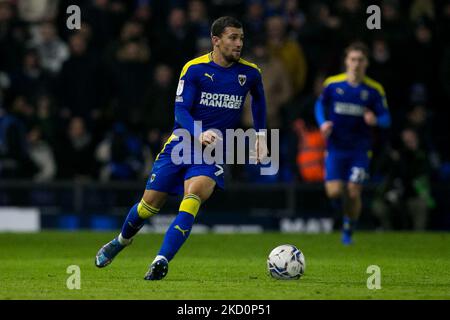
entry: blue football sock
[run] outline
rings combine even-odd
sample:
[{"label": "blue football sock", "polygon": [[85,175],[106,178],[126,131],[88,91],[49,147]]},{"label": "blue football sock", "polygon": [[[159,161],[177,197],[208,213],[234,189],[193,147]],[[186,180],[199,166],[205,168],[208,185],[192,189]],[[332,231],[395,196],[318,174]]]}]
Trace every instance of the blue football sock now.
[{"label": "blue football sock", "polygon": [[140,218],[137,211],[138,203],[137,203],[130,209],[129,213],[124,222],[121,233],[123,238],[128,239],[132,238],[142,227],[144,225],[145,219]]},{"label": "blue football sock", "polygon": [[165,257],[169,261],[172,259],[184,243],[188,237],[192,228],[195,218],[193,215],[186,212],[180,211],[179,213],[167,231],[165,236],[160,250],[158,254]]},{"label": "blue football sock", "polygon": [[354,230],[356,226],[357,221],[358,220],[354,219],[349,218],[351,217],[345,216],[343,218],[343,232],[350,236],[352,235]]},{"label": "blue football sock", "polygon": [[130,210],[128,215],[126,218],[122,228],[121,234],[123,238],[128,239],[132,238],[143,226],[146,219],[155,214],[158,213],[159,209],[153,207],[148,204],[142,199],[139,203],[135,204]]},{"label": "blue football sock", "polygon": [[342,214],[342,209],[343,211],[342,204],[342,199],[340,198],[334,198],[330,200],[330,204],[335,214],[339,216]]},{"label": "blue football sock", "polygon": [[179,213],[169,228],[166,233],[160,250],[157,256],[164,256],[169,261],[172,259],[184,243],[188,237],[192,228],[194,221],[199,209],[201,202],[200,198],[194,194],[188,194],[183,199],[180,205]]}]

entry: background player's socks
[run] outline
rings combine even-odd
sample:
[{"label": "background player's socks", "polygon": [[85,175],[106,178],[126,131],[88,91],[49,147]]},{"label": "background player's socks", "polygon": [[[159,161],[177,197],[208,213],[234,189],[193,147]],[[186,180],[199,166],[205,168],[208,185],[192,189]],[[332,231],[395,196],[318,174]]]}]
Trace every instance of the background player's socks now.
[{"label": "background player's socks", "polygon": [[135,204],[130,210],[128,215],[123,225],[121,233],[119,237],[119,241],[121,241],[121,244],[128,244],[126,243],[122,243],[124,238],[126,240],[132,238],[143,226],[146,219],[155,214],[159,212],[159,209],[153,207],[148,204],[142,199],[139,203]]},{"label": "background player's socks", "polygon": [[181,247],[188,237],[192,228],[195,218],[200,206],[201,202],[200,198],[193,194],[187,194],[181,203],[179,213],[167,231],[160,250],[158,254],[159,256],[163,256],[169,261],[171,260]]},{"label": "background player's socks", "polygon": [[351,219],[350,217],[346,216],[344,216],[343,219],[343,228],[342,226],[343,235],[342,240],[344,244],[348,244],[352,243],[352,237],[354,229],[356,225],[357,220],[355,219]]},{"label": "background player's socks", "polygon": [[330,204],[333,211],[337,216],[341,216],[342,212],[342,199],[340,198],[335,198],[330,200]]}]

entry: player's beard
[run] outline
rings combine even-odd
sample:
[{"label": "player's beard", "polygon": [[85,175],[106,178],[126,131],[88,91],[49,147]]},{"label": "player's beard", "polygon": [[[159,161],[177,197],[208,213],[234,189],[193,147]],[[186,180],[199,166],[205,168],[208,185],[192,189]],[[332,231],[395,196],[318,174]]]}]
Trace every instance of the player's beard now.
[{"label": "player's beard", "polygon": [[235,63],[239,61],[239,58],[237,58],[232,55],[228,56],[230,57],[226,57],[227,62],[230,63]]},{"label": "player's beard", "polygon": [[227,61],[227,62],[231,63],[238,62],[240,58],[240,54],[237,55],[237,58],[233,53],[232,51],[229,55],[224,56]]}]

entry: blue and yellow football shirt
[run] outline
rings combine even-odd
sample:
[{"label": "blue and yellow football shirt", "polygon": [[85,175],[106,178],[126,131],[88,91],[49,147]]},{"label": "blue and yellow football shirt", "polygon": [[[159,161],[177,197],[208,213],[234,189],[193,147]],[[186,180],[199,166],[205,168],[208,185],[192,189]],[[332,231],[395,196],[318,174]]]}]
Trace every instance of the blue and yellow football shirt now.
[{"label": "blue and yellow football shirt", "polygon": [[363,81],[359,84],[354,86],[347,82],[347,77],[345,73],[327,78],[324,83],[324,89],[316,104],[316,117],[320,126],[324,121],[333,121],[333,126],[332,133],[328,139],[327,144],[328,149],[347,150],[357,150],[366,151],[371,149],[371,142],[370,127],[364,122],[364,113],[366,108],[374,112],[377,117],[378,126],[383,127],[389,126],[390,122],[390,117],[384,89],[382,85],[368,77],[364,77]]},{"label": "blue and yellow football shirt", "polygon": [[202,131],[214,128],[220,130],[225,137],[225,129],[235,129],[239,123],[246,96],[249,92],[252,97],[252,110],[255,130],[265,129],[266,115],[266,105],[260,70],[256,65],[242,59],[228,67],[223,67],[213,62],[210,53],[188,62],[182,69],[176,94],[175,109],[175,124],[174,129],[185,128],[194,136],[194,121],[202,121]]},{"label": "blue and yellow football shirt", "polygon": [[[237,128],[246,96],[249,92],[252,97],[252,110],[255,130],[266,129],[266,104],[260,70],[257,66],[242,59],[228,67],[223,67],[213,62],[211,54],[207,54],[188,62],[182,69],[176,94],[175,109],[175,120],[174,131],[182,128],[188,130],[191,135],[197,138],[200,133],[210,129],[218,129],[222,134],[224,151],[226,143],[226,130]],[[194,156],[189,159],[189,163],[174,163],[171,156],[175,146],[183,140],[174,133],[170,137],[157,157],[148,180],[146,188],[173,194],[182,193],[184,189],[184,181],[195,176],[207,176],[214,180],[217,188],[224,188],[224,168],[220,165],[225,162],[215,163],[207,163],[203,158],[197,163]],[[194,130],[194,121],[202,121],[202,128]],[[195,153],[195,148],[191,148],[191,155]]]}]

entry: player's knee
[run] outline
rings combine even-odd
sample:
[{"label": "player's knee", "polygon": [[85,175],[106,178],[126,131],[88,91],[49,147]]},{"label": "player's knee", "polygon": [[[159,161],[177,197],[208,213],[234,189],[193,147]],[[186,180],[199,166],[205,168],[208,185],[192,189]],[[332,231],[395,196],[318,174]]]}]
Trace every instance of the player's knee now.
[{"label": "player's knee", "polygon": [[158,213],[160,209],[152,206],[143,199],[142,198],[139,204],[138,203],[137,211],[140,218],[145,219],[146,219],[152,216],[153,215]]},{"label": "player's knee", "polygon": [[338,199],[342,197],[343,193],[341,189],[339,188],[328,188],[326,191],[328,198],[333,199]]},{"label": "player's knee", "polygon": [[360,199],[361,195],[361,190],[358,188],[348,188],[348,192],[347,194],[348,198],[352,201],[358,201]]},{"label": "player's knee", "polygon": [[201,204],[201,200],[199,196],[195,194],[191,193],[185,195],[180,205],[179,211],[187,212],[195,217],[197,214],[199,210]]}]

